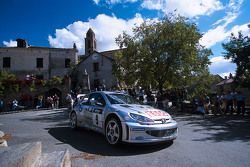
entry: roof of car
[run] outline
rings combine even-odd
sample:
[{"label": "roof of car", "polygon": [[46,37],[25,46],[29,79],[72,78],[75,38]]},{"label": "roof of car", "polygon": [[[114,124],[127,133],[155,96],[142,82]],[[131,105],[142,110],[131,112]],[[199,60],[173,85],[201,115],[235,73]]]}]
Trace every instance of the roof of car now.
[{"label": "roof of car", "polygon": [[98,93],[111,94],[125,94],[119,91],[96,91],[94,92],[90,92],[93,93]]}]

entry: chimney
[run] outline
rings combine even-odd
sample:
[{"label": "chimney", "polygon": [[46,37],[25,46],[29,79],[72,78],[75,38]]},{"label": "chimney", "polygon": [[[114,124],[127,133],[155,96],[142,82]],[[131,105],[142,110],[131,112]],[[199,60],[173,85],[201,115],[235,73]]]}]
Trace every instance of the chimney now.
[{"label": "chimney", "polygon": [[17,47],[22,48],[27,48],[28,46],[27,42],[23,39],[18,38],[17,40],[16,38],[17,43]]}]

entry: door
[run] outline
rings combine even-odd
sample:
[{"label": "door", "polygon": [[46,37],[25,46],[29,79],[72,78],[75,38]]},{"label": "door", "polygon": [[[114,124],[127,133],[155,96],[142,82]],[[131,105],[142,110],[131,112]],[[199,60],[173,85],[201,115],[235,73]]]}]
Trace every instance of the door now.
[{"label": "door", "polygon": [[90,120],[92,127],[92,129],[99,130],[103,128],[103,113],[106,103],[103,97],[100,93],[92,93],[94,94],[90,95],[89,101],[88,118]]},{"label": "door", "polygon": [[78,121],[80,124],[80,126],[87,127],[91,126],[88,124],[90,123],[87,118],[88,113],[87,113],[89,106],[88,99],[88,95],[84,96],[82,99],[81,98],[78,102],[75,107],[78,112]]}]

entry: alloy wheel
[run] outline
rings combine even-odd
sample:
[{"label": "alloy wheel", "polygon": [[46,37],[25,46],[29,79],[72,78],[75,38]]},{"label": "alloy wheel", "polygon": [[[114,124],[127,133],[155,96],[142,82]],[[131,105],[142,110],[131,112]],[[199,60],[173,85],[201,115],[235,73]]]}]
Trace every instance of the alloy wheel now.
[{"label": "alloy wheel", "polygon": [[113,145],[114,145],[118,144],[121,135],[119,134],[121,133],[120,130],[120,126],[116,120],[114,119],[112,119],[107,123],[106,128],[106,138],[109,143]]},{"label": "alloy wheel", "polygon": [[74,112],[71,114],[70,121],[70,126],[72,129],[76,129],[77,127],[77,117],[75,113]]}]

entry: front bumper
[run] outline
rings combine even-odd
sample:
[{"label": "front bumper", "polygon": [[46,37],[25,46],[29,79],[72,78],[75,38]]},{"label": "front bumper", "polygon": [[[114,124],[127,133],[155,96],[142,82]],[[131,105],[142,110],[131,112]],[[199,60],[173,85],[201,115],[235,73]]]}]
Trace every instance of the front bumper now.
[{"label": "front bumper", "polygon": [[125,142],[132,143],[151,143],[156,142],[169,141],[173,140],[177,138],[178,129],[177,126],[177,122],[173,120],[171,120],[171,121],[164,124],[146,125],[142,125],[138,123],[128,122],[122,122],[123,132],[123,136],[122,140]]}]

